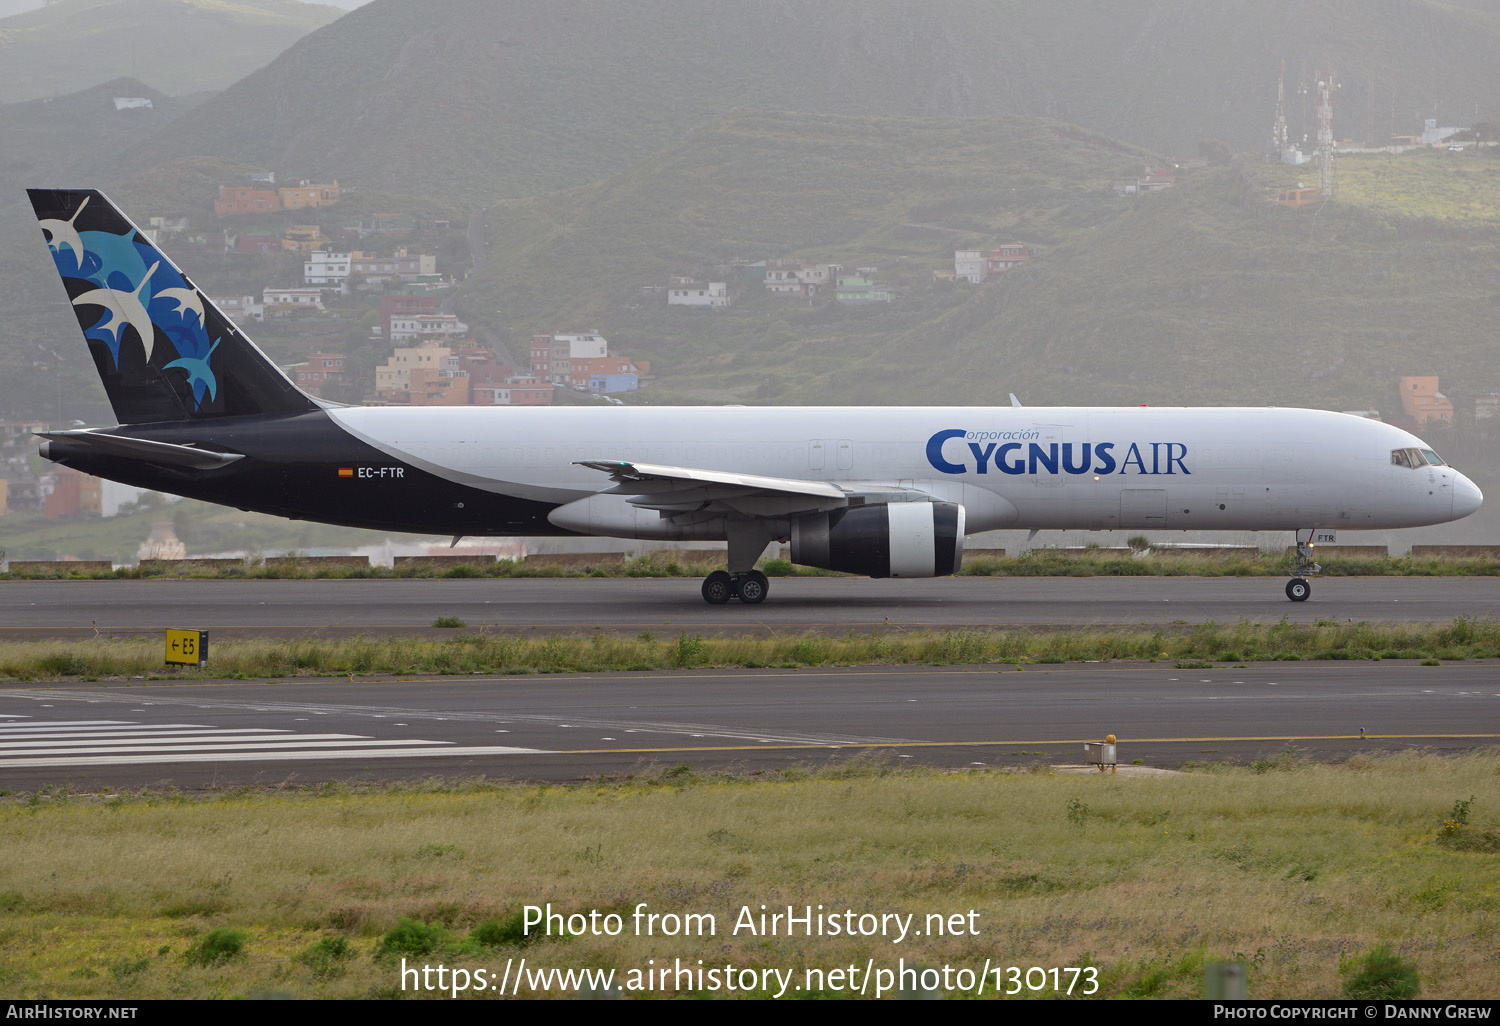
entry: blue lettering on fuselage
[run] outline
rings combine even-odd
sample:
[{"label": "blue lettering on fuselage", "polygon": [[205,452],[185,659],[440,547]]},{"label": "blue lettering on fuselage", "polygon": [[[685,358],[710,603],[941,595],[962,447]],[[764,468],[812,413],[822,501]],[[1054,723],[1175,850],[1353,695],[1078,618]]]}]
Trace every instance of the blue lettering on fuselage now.
[{"label": "blue lettering on fuselage", "polygon": [[[1128,474],[1143,476],[1190,474],[1185,464],[1189,449],[1187,444],[1179,442],[1129,443],[1117,459],[1115,442],[1071,443],[1039,442],[1040,432],[1034,429],[1011,431],[967,431],[963,429],[944,429],[931,436],[926,445],[926,455],[930,465],[943,474],[988,474],[991,466],[1006,475],[1092,475]],[[965,440],[967,452],[960,455],[953,446],[949,451],[963,462],[955,462],[944,454],[945,445],[960,439]]]}]

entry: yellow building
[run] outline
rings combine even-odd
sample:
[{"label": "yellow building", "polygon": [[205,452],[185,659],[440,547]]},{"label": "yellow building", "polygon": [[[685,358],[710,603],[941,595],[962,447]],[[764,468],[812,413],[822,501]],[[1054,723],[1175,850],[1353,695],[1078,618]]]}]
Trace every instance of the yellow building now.
[{"label": "yellow building", "polygon": [[323,235],[318,225],[292,225],[286,231],[282,239],[283,250],[289,252],[311,252],[322,249],[332,241]]},{"label": "yellow building", "polygon": [[278,191],[283,209],[292,210],[335,205],[340,199],[340,189],[336,179],[331,185],[302,183],[296,186],[282,187]]}]

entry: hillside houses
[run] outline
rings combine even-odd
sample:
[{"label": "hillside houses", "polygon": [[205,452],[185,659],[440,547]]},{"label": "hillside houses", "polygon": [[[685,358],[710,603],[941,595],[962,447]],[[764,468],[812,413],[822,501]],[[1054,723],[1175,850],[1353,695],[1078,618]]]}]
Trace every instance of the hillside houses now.
[{"label": "hillside houses", "polygon": [[284,316],[298,312],[325,312],[322,290],[315,288],[290,288],[268,287],[263,290],[262,296],[263,312],[272,316]]},{"label": "hillside houses", "polygon": [[1146,170],[1139,176],[1124,176],[1113,180],[1112,187],[1114,194],[1118,197],[1122,197],[1160,191],[1176,184],[1177,173],[1171,168],[1160,167]]},{"label": "hillside houses", "polygon": [[873,281],[869,277],[859,276],[841,276],[836,280],[835,298],[838,302],[848,305],[861,305],[874,302],[891,302],[895,297],[893,290],[886,284]]},{"label": "hillside houses", "polygon": [[376,370],[376,395],[381,402],[393,405],[431,406],[480,405],[549,405],[553,402],[554,384],[520,372],[513,366],[496,362],[494,353],[469,339],[445,343],[427,342],[415,347],[398,347],[389,359]]},{"label": "hillside houses", "polygon": [[726,309],[732,302],[727,282],[704,282],[675,276],[670,279],[667,291],[667,301],[669,306],[683,306],[713,309]]},{"label": "hillside houses", "polygon": [[650,363],[645,361],[637,363],[625,357],[609,354],[607,341],[598,331],[583,333],[563,333],[533,336],[530,352],[530,375],[539,382],[555,384],[575,390],[603,394],[637,390],[641,377],[649,373]]},{"label": "hillside houses", "polygon": [[[343,226],[343,230],[357,235],[362,239],[372,235],[402,237],[412,234],[416,227],[415,220],[409,215],[401,213],[377,213],[367,218],[360,218]],[[442,221],[441,227],[447,229],[448,223]]]},{"label": "hillside houses", "polygon": [[281,237],[281,246],[284,252],[309,253],[320,250],[327,246],[331,241],[322,231],[320,225],[310,224],[299,224],[288,227]]},{"label": "hillside houses", "polygon": [[1029,260],[1032,254],[1030,248],[1017,242],[997,246],[987,253],[983,251],[955,251],[953,277],[967,280],[974,284],[981,284],[995,279],[1005,272]]},{"label": "hillside houses", "polygon": [[390,325],[388,337],[394,342],[404,342],[445,338],[462,338],[468,335],[470,328],[455,315],[438,313],[416,313],[412,314],[393,314],[389,320]]},{"label": "hillside houses", "polygon": [[836,273],[843,269],[837,265],[815,264],[798,259],[767,259],[764,283],[768,294],[811,299],[817,295],[819,290],[833,284]]},{"label": "hillside houses", "polygon": [[308,356],[305,361],[283,368],[293,372],[297,386],[310,395],[322,397],[324,388],[331,384],[353,386],[353,377],[346,369],[346,355],[342,353],[319,353]]},{"label": "hillside houses", "polygon": [[339,203],[341,192],[336,180],[331,184],[315,184],[304,181],[292,186],[277,188],[262,187],[262,183],[255,182],[246,186],[219,186],[219,197],[214,201],[214,212],[219,218],[330,206]]},{"label": "hillside houses", "polygon": [[432,254],[409,253],[406,249],[397,249],[393,255],[384,256],[357,251],[345,252],[319,251],[310,252],[304,264],[304,283],[308,285],[328,285],[347,293],[350,278],[357,279],[360,288],[375,288],[395,283],[412,284],[425,279],[436,279],[436,256]]}]

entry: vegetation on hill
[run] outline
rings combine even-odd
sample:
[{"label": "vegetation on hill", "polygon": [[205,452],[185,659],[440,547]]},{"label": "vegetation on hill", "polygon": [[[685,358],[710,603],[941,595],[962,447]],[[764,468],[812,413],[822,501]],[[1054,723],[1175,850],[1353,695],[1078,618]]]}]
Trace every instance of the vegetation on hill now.
[{"label": "vegetation on hill", "polygon": [[[1339,158],[1343,198],[1322,208],[1286,209],[1273,203],[1276,191],[1300,172],[1255,160],[1194,172],[1164,192],[1120,200],[1109,189],[1110,178],[1148,159],[1103,139],[1042,122],[873,118],[741,113],[594,187],[491,209],[489,270],[465,287],[466,313],[481,324],[493,309],[515,337],[584,325],[601,327],[626,352],[651,359],[659,380],[643,398],[783,402],[991,403],[1013,390],[1032,403],[1235,403],[1390,409],[1400,374],[1437,372],[1452,389],[1500,390],[1500,353],[1489,342],[1492,305],[1486,284],[1500,269],[1500,159],[1442,154]],[[767,297],[757,275],[739,278],[742,300],[724,314],[670,308],[638,291],[678,273],[733,277],[729,260],[788,256],[874,266],[907,293],[895,304],[860,310]],[[933,281],[931,271],[951,268],[955,248],[987,248],[1015,238],[1035,248],[1030,262],[981,287]]]},{"label": "vegetation on hill", "polygon": [[40,8],[0,19],[0,104],[70,94],[121,76],[133,76],[166,93],[177,95],[222,89],[261,66],[305,34],[342,16],[336,7],[297,0],[56,0]]}]

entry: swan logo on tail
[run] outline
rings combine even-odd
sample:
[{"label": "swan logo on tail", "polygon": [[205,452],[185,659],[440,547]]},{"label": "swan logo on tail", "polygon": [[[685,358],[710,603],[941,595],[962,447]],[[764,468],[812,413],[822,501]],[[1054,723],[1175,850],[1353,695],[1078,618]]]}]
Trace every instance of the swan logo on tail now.
[{"label": "swan logo on tail", "polygon": [[70,249],[77,264],[81,269],[84,259],[85,249],[74,223],[88,204],[89,199],[86,195],[69,220],[53,219],[41,219],[39,225],[48,234],[50,248],[56,253],[60,253],[62,246],[66,245]]},{"label": "swan logo on tail", "polygon": [[114,337],[116,352],[121,342],[122,327],[127,323],[136,329],[144,347],[146,359],[150,359],[154,346],[155,328],[145,308],[151,297],[149,292],[143,302],[142,294],[160,263],[152,264],[133,291],[111,288],[100,288],[83,293],[71,300],[74,306],[93,305],[104,307],[108,312],[106,318],[95,324],[93,330],[110,332]]}]

